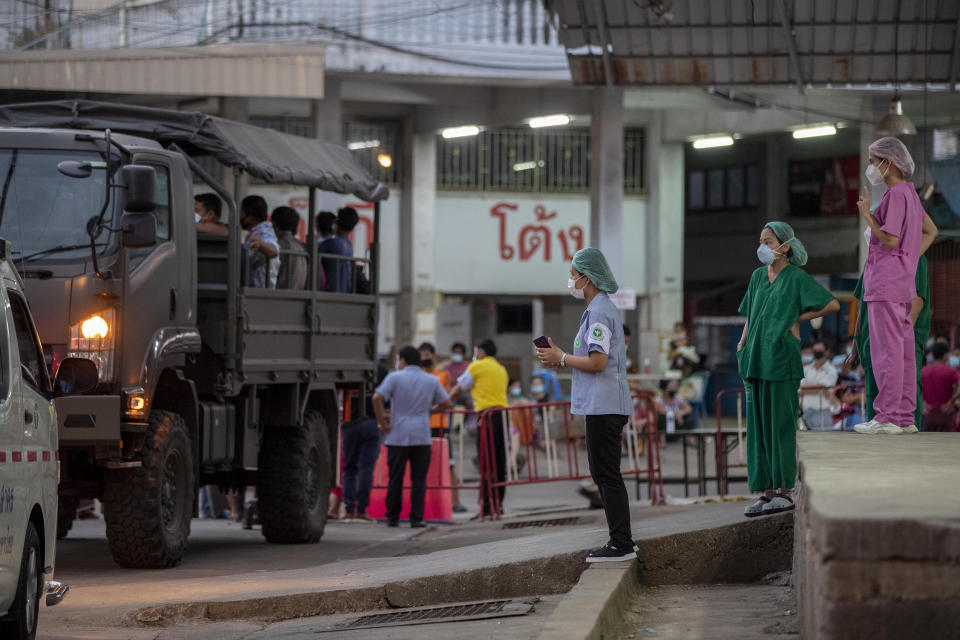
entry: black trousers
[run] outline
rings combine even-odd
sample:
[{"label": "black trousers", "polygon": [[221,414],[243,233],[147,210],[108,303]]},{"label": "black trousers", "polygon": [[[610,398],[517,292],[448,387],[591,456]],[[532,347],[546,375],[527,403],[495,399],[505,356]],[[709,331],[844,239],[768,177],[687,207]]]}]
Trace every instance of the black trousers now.
[{"label": "black trousers", "polygon": [[387,458],[389,479],[386,500],[386,513],[388,521],[393,522],[399,520],[402,504],[402,490],[407,461],[410,461],[411,491],[411,509],[409,518],[411,522],[419,522],[424,520],[424,506],[427,475],[431,458],[431,445],[421,446],[387,446]]},{"label": "black trousers", "polygon": [[611,541],[617,548],[632,548],[633,544],[630,520],[629,497],[620,470],[621,461],[622,431],[629,418],[625,415],[587,415],[586,420],[586,439],[588,458],[591,475],[599,489],[605,512]]},{"label": "black trousers", "polygon": [[[490,414],[490,418],[487,435],[488,443],[492,437],[494,456],[495,474],[498,482],[504,482],[506,478],[506,450],[503,424],[503,411],[496,411]],[[485,475],[481,472],[481,502],[483,515],[492,515],[492,510],[489,497],[488,482]],[[478,458],[481,470],[485,469],[489,462],[481,448],[481,439],[479,436],[477,440]],[[502,511],[503,500],[505,495],[505,487],[501,486],[493,489],[497,497]]]}]

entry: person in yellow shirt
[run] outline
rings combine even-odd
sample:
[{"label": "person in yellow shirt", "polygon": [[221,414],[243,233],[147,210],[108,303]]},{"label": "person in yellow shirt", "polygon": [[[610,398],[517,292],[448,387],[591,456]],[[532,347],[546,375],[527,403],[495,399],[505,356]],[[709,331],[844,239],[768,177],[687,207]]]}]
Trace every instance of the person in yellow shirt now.
[{"label": "person in yellow shirt", "polygon": [[[488,409],[508,407],[507,394],[509,378],[506,370],[496,359],[497,347],[491,339],[483,339],[474,346],[474,360],[460,377],[449,395],[454,398],[466,391],[470,391],[475,409],[479,414]],[[506,477],[506,452],[503,415],[503,411],[495,411],[490,414],[489,428],[493,443],[497,482],[504,482]],[[490,501],[486,478],[481,477],[481,512],[476,517],[492,516],[493,510]],[[502,507],[506,487],[501,486],[496,489]],[[480,448],[480,438],[478,438],[478,460],[483,460]]]}]

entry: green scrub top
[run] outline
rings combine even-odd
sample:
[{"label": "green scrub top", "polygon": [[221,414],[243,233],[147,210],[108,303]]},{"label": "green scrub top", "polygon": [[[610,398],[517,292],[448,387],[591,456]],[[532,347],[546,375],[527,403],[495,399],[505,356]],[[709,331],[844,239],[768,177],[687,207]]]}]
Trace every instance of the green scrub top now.
[{"label": "green scrub top", "polygon": [[[931,322],[929,264],[925,255],[921,255],[918,264],[915,283],[917,295],[925,301],[914,325],[915,345],[917,351],[922,352],[930,332]],[[869,346],[869,332],[867,306],[863,299],[864,294],[863,275],[861,274],[854,293],[860,304],[858,313],[856,342],[858,353],[865,369],[870,367],[871,361]]]},{"label": "green scrub top", "polygon": [[771,381],[799,380],[803,378],[800,343],[791,330],[800,315],[806,312],[823,309],[834,299],[832,295],[803,270],[793,265],[787,265],[771,284],[768,278],[766,265],[754,271],[745,296],[737,312],[747,317],[748,328],[745,345],[738,353],[738,362],[740,374],[743,379],[759,379]]}]

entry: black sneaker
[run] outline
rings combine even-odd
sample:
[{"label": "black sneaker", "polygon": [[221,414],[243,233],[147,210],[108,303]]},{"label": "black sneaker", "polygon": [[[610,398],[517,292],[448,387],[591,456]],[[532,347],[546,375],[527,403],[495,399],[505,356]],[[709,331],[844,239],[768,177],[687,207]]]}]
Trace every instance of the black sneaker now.
[{"label": "black sneaker", "polygon": [[388,520],[387,522],[387,526],[390,527],[397,527],[399,526],[399,522],[395,520]]},{"label": "black sneaker", "polygon": [[425,528],[428,526],[425,522],[421,521],[411,521],[410,523],[410,527],[413,528]]},{"label": "black sneaker", "polygon": [[586,559],[586,563],[612,562],[633,560],[638,556],[635,547],[623,549],[617,547],[610,543],[608,543],[601,548],[590,553]]}]

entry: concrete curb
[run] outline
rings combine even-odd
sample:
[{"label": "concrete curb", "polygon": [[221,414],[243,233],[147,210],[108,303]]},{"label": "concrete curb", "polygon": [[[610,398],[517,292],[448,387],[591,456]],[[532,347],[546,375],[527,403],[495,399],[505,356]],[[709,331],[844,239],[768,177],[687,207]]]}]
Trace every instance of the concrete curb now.
[{"label": "concrete curb", "polygon": [[639,541],[639,559],[630,562],[590,565],[577,583],[562,600],[538,637],[542,640],[599,640],[617,637],[622,625],[623,613],[629,607],[642,585],[732,583],[747,583],[756,581],[769,574],[788,569],[792,564],[793,513],[786,513],[745,522]]},{"label": "concrete curb", "polygon": [[639,587],[638,560],[628,562],[592,565],[584,572],[578,582],[559,604],[538,637],[542,640],[599,640],[612,637],[620,626],[621,612],[628,607]]},{"label": "concrete curb", "polygon": [[136,609],[123,617],[123,624],[130,626],[166,627],[189,621],[254,620],[268,622],[326,615],[397,608],[408,608],[460,602],[566,593],[577,581],[584,569],[587,550],[497,566],[391,582],[381,585],[348,589],[340,589],[239,600],[188,602]]}]

